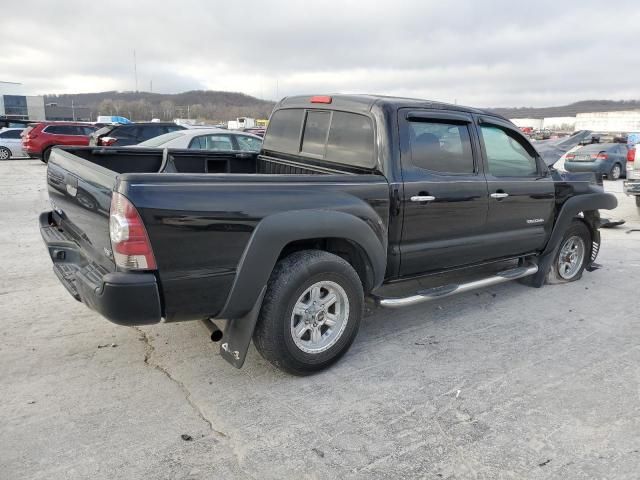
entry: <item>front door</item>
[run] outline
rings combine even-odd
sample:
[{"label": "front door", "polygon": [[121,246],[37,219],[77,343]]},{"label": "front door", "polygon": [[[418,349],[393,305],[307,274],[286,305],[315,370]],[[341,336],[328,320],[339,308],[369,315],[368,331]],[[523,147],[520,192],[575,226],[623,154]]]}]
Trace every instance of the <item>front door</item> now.
[{"label": "front door", "polygon": [[517,255],[534,252],[543,248],[548,240],[553,224],[555,204],[555,190],[553,181],[547,169],[532,145],[510,124],[491,117],[481,117],[478,123],[489,193],[489,210],[487,222],[487,231],[492,237],[493,247],[503,255]]},{"label": "front door", "polygon": [[483,246],[488,205],[488,195],[477,138],[474,133],[471,115],[459,112],[400,109],[399,116],[402,173],[404,185],[402,237],[400,247],[401,258],[400,276],[409,276],[481,261],[491,254]]}]

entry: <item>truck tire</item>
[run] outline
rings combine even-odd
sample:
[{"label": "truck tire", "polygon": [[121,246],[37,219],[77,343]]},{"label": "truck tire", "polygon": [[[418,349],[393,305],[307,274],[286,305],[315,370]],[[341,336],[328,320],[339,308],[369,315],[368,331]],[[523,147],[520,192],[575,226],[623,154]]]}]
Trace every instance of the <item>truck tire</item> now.
[{"label": "truck tire", "polygon": [[556,284],[572,282],[580,279],[585,267],[590,259],[592,247],[592,241],[590,232],[587,226],[581,220],[574,220],[570,225],[564,235],[558,251],[550,269],[547,275],[546,283],[551,284]]},{"label": "truck tire", "polygon": [[277,263],[270,277],[253,338],[256,348],[263,357],[278,368],[296,375],[308,375],[326,368],[338,360],[349,348],[356,336],[363,313],[364,297],[362,282],[353,267],[339,256],[319,250],[306,250],[293,253]]}]

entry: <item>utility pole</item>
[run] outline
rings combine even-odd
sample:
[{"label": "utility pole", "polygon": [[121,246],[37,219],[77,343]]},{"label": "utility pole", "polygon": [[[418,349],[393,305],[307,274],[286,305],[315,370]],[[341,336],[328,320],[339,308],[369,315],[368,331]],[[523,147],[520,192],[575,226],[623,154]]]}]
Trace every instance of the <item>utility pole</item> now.
[{"label": "utility pole", "polygon": [[137,66],[136,51],[134,48],[133,52],[134,66],[135,88],[135,91],[137,94],[138,90],[138,83],[137,70]]},{"label": "utility pole", "polygon": [[74,101],[72,98],[71,103],[72,113],[72,117],[73,121],[76,121],[75,109],[74,105]]},{"label": "utility pole", "polygon": [[153,87],[152,80],[150,80],[150,90],[149,88],[150,93],[153,93]]}]

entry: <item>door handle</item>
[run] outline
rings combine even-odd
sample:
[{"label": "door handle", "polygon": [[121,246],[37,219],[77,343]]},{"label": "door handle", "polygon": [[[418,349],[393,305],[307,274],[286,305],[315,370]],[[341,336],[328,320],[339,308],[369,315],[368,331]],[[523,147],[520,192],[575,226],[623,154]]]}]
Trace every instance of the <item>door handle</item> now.
[{"label": "door handle", "polygon": [[508,197],[510,195],[507,193],[502,192],[498,192],[496,193],[492,193],[491,192],[490,197],[498,199],[500,199]]},{"label": "door handle", "polygon": [[413,196],[409,199],[413,202],[428,202],[433,201],[437,198],[435,196],[425,195],[416,195],[418,196]]}]

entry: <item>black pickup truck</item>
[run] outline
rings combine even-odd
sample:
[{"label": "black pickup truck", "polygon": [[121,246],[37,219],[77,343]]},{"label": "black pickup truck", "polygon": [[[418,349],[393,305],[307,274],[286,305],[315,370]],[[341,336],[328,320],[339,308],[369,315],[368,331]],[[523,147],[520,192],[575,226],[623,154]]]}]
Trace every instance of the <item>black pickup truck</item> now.
[{"label": "black pickup truck", "polygon": [[[422,100],[358,95],[286,97],[275,106],[260,154],[154,149],[69,147],[52,150],[47,177],[52,210],[40,214],[40,229],[60,280],[75,298],[119,325],[139,325],[200,319],[210,328],[212,339],[221,341],[221,356],[237,367],[242,366],[251,338],[260,353],[276,366],[296,374],[307,374],[325,368],[345,353],[357,334],[365,299],[373,299],[382,307],[403,307],[518,278],[531,286],[578,280],[585,269],[591,270],[600,245],[598,209],[614,209],[616,197],[605,193],[593,174],[561,174],[546,166],[534,148],[511,122],[490,112]],[[503,265],[505,261],[512,263],[478,279],[448,282],[398,297],[383,296],[386,285],[418,277],[468,272],[479,265]]]}]

